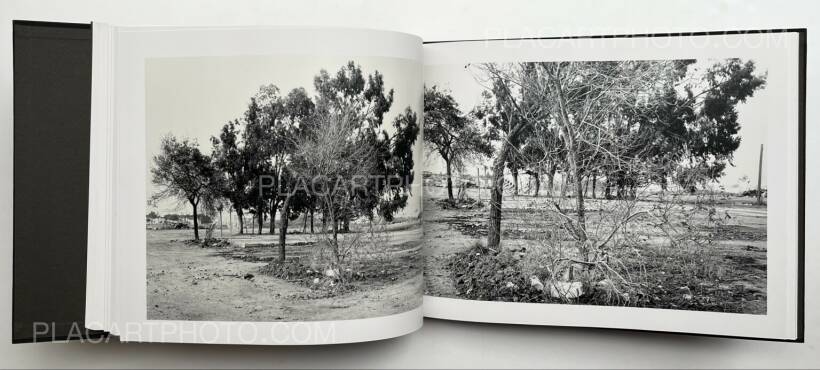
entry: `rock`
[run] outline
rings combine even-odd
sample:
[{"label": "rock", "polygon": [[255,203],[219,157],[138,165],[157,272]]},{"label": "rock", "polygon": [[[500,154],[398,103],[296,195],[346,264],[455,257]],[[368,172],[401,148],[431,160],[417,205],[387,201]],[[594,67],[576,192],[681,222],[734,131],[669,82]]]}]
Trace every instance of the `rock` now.
[{"label": "rock", "polygon": [[505,287],[509,289],[516,290],[518,288],[517,285],[511,282],[507,282],[505,286]]},{"label": "rock", "polygon": [[327,269],[326,271],[325,269],[324,275],[331,278],[336,278],[339,274],[338,270],[334,269]]},{"label": "rock", "polygon": [[244,275],[244,279],[247,280],[252,280],[254,277],[254,275],[250,273],[246,273],[248,274]]},{"label": "rock", "polygon": [[683,297],[683,299],[688,301],[693,299],[693,295],[691,294],[684,294]]},{"label": "rock", "polygon": [[537,276],[531,276],[530,279],[531,287],[539,291],[544,291],[544,286],[543,284]]},{"label": "rock", "polygon": [[609,279],[605,279],[600,281],[595,284],[595,289],[605,293],[612,293],[616,290],[615,287],[614,283]]},{"label": "rock", "polygon": [[318,284],[320,281],[320,279],[318,278],[314,278],[313,283],[314,284]]},{"label": "rock", "polygon": [[550,293],[551,297],[559,299],[575,299],[581,297],[583,294],[583,282],[571,282],[553,281],[550,285]]}]

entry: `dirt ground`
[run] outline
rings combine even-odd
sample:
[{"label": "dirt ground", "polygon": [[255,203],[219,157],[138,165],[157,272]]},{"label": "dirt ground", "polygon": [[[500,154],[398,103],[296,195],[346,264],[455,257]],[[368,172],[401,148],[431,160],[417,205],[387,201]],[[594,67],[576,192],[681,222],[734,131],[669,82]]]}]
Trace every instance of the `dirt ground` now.
[{"label": "dirt ground", "polygon": [[[404,266],[403,272],[383,281],[356,282],[349,291],[337,294],[325,294],[298,282],[280,279],[260,273],[260,269],[275,258],[278,249],[273,246],[279,235],[225,235],[232,245],[222,248],[203,248],[185,241],[192,238],[192,230],[147,230],[147,284],[148,318],[152,320],[243,321],[306,321],[354,319],[383,316],[409,311],[420,306],[422,285],[420,249],[421,227],[416,225],[395,225],[389,232],[387,263]],[[288,258],[297,258],[310,254],[311,236],[296,233],[288,236]]]},{"label": "dirt ground", "polygon": [[[719,228],[709,254],[712,259],[701,264],[720,270],[703,273],[711,278],[692,277],[683,268],[680,254],[672,253],[659,234],[646,233],[643,245],[636,246],[642,256],[640,263],[650,281],[654,280],[655,284],[650,293],[659,300],[652,307],[663,308],[758,313],[766,313],[766,238],[766,207],[753,205],[751,198],[730,197],[722,200],[716,213],[726,220]],[[426,295],[457,298],[459,294],[447,265],[453,255],[468,250],[478,242],[486,242],[489,190],[470,188],[466,192],[469,197],[482,200],[485,206],[472,209],[443,209],[436,201],[446,198],[446,188],[437,186],[425,186],[423,211]],[[543,210],[549,207],[549,198],[521,195],[513,197],[505,194],[502,216],[502,247],[517,250],[537,251],[541,246],[538,241],[551,229],[561,227]],[[615,201],[587,199],[587,207],[591,212],[608,208],[606,203]],[[686,301],[680,298],[684,294],[695,297]]]}]

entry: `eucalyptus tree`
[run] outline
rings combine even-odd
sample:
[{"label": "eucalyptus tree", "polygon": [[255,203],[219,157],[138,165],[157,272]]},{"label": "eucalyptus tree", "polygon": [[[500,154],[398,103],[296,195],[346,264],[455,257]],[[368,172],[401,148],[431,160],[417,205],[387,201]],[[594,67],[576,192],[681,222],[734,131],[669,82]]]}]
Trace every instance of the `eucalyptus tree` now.
[{"label": "eucalyptus tree", "polygon": [[198,207],[207,193],[208,189],[217,181],[214,170],[211,164],[210,158],[199,150],[197,143],[186,139],[180,140],[171,135],[162,138],[160,145],[160,152],[153,157],[153,165],[151,169],[152,182],[160,188],[159,192],[154,195],[154,199],[170,198],[188,202],[192,209],[194,236],[195,241],[199,239],[199,222]]},{"label": "eucalyptus tree", "polygon": [[482,129],[478,121],[461,112],[456,101],[449,91],[439,90],[435,85],[429,89],[425,87],[424,98],[424,111],[425,125],[424,140],[428,147],[428,154],[435,152],[441,157],[445,164],[447,180],[447,194],[450,201],[454,201],[452,176],[454,170],[459,172],[463,170],[465,162],[476,157],[488,156],[492,154],[493,149],[487,136],[482,133]]}]

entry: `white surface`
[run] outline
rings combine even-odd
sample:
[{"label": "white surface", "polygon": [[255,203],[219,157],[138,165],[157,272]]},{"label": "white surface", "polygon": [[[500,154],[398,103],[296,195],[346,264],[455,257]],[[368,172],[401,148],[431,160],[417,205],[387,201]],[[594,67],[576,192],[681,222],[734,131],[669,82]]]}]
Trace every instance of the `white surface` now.
[{"label": "white surface", "polygon": [[[820,366],[820,303],[817,296],[820,266],[815,242],[820,236],[817,193],[807,193],[806,344],[760,342],[583,329],[487,325],[426,320],[423,330],[399,339],[360,344],[317,347],[258,347],[156,344],[53,344],[11,345],[11,226],[12,110],[11,19],[88,22],[92,20],[127,25],[317,25],[380,28],[419,34],[427,40],[504,37],[696,31],[790,27],[808,27],[808,66],[819,64],[820,4],[810,1],[719,1],[711,0],[663,1],[644,0],[599,2],[583,1],[498,2],[494,1],[417,1],[409,2],[367,1],[330,2],[306,1],[179,1],[149,0],[125,3],[106,1],[42,1],[6,0],[0,3],[0,139],[0,166],[3,172],[0,183],[0,266],[0,366],[5,367],[336,367],[628,367],[694,367],[787,368]],[[815,86],[820,86],[820,77],[816,69],[808,68],[807,189],[818,187],[816,158],[820,157],[817,126],[812,121],[820,113]]]}]

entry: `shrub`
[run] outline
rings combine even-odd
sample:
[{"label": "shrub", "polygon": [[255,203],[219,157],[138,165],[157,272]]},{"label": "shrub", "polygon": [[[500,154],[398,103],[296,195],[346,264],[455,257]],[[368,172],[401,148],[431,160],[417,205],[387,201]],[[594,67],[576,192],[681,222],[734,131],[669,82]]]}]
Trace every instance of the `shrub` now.
[{"label": "shrub", "polygon": [[457,289],[460,295],[470,299],[481,300],[515,302],[544,302],[545,298],[544,292],[531,286],[530,278],[521,273],[518,263],[512,252],[504,250],[500,252],[488,249],[478,243],[467,251],[454,255],[449,262],[450,268]]}]

